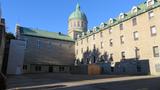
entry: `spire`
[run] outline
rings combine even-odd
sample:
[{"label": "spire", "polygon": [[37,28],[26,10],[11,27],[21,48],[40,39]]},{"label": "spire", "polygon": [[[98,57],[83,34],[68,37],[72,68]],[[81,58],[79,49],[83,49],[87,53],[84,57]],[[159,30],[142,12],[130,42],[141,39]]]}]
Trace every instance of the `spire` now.
[{"label": "spire", "polygon": [[80,11],[80,6],[78,2],[76,6],[76,11]]}]

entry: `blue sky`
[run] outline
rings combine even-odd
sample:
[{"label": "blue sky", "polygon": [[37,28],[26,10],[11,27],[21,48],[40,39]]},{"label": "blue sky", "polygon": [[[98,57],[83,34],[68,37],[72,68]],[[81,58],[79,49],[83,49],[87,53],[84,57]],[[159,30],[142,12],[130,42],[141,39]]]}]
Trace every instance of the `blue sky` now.
[{"label": "blue sky", "polygon": [[80,4],[82,12],[83,11],[87,15],[88,21],[88,27],[91,28],[95,26],[98,26],[101,22],[105,22],[108,21],[109,18],[113,18],[118,16],[121,12],[128,12],[132,7],[141,3],[145,1],[146,0],[1,0],[2,12],[2,16],[6,19],[6,23],[7,31],[9,32],[13,32],[14,34],[16,22],[17,23],[23,26],[34,28],[43,29],[48,31],[57,32],[61,32],[67,34],[67,21],[69,16],[75,8],[77,2]]}]

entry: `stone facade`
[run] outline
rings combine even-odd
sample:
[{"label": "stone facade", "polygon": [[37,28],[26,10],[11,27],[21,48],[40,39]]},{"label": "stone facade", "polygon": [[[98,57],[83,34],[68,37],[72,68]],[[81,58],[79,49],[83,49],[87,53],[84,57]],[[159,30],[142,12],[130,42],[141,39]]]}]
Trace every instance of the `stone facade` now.
[{"label": "stone facade", "polygon": [[10,45],[9,53],[7,67],[7,74],[14,74],[19,75],[23,73],[23,69],[24,59],[25,43],[25,41],[19,40],[11,40]]},{"label": "stone facade", "polygon": [[3,61],[3,57],[5,45],[5,21],[6,20],[2,19],[0,21],[0,72],[1,70]]},{"label": "stone facade", "polygon": [[[17,26],[17,39],[25,41],[26,44],[24,54],[24,64],[23,69],[24,73],[28,73],[45,72],[51,72],[51,68],[52,68],[52,72],[58,72],[59,68],[60,70],[62,68],[61,72],[69,71],[67,66],[74,65],[75,56],[74,51],[75,46],[74,45],[74,41],[64,40],[57,39],[52,38],[48,38],[39,36],[26,35],[22,34],[23,31],[18,28],[22,26]],[[60,33],[58,34],[63,36],[63,34]],[[58,71],[56,68],[58,67]],[[55,37],[57,35],[56,33]],[[54,37],[54,34],[53,35]]]},{"label": "stone facade", "polygon": [[108,22],[104,23],[101,23],[99,27],[94,27],[92,31],[89,31],[85,33],[78,36],[78,40],[76,40],[75,45],[75,53],[77,61],[77,63],[80,62],[85,64],[103,62],[112,62],[113,64],[122,60],[133,58],[140,59],[148,59],[149,61],[150,74],[151,74],[155,75],[160,74],[160,44],[160,30],[159,32],[160,26],[159,20],[160,16],[160,2],[155,0],[147,0],[147,2],[142,4],[138,6],[134,6],[130,12],[128,13],[121,13],[118,18],[114,19],[111,18]]},{"label": "stone facade", "polygon": [[[116,18],[110,18],[108,22],[101,23],[99,26],[95,27],[91,30],[87,31],[88,23],[86,15],[80,10],[79,4],[78,3],[76,9],[70,16],[68,22],[68,35],[64,35],[60,33],[43,32],[39,30],[33,30],[29,28],[24,28],[24,30],[19,29],[20,25],[16,27],[16,34],[17,40],[21,40],[25,41],[25,45],[23,69],[23,73],[59,72],[70,72],[70,67],[74,64],[77,65],[87,66],[89,64],[98,64],[102,69],[102,71],[108,74],[145,74],[160,75],[160,48],[160,33],[159,29],[160,27],[159,23],[160,13],[160,0],[147,0],[147,1],[137,6],[135,6],[127,13],[122,13]],[[76,68],[71,68],[72,69],[76,70],[74,69]]]},{"label": "stone facade", "polygon": [[[27,40],[26,43],[25,58],[24,63],[29,64],[47,64],[64,65],[71,65],[73,64],[74,56],[74,42],[69,42],[65,41],[55,40],[43,38],[27,36],[23,36],[22,39]],[[38,43],[39,41],[40,45],[38,47]]]}]

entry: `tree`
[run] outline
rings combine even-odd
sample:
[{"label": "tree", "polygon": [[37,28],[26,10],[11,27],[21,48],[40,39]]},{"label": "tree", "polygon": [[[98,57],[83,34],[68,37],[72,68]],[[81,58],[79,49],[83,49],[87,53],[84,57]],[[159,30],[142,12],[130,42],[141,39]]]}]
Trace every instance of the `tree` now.
[{"label": "tree", "polygon": [[8,34],[6,31],[6,37],[5,35],[6,41],[6,43],[10,43],[11,38],[12,39],[15,39],[15,37],[13,33],[8,32]]}]

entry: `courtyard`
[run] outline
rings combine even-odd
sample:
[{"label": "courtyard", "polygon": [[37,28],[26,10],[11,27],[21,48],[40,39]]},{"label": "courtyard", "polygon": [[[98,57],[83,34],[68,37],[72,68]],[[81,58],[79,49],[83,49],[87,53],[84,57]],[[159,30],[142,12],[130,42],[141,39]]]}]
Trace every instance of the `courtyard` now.
[{"label": "courtyard", "polygon": [[50,73],[44,74],[26,74],[18,76],[8,76],[7,85],[8,83],[8,90],[160,90],[160,86],[159,85],[160,81],[160,77],[156,76],[123,76],[103,75],[92,76],[84,75],[75,75],[60,73],[62,74]]}]

